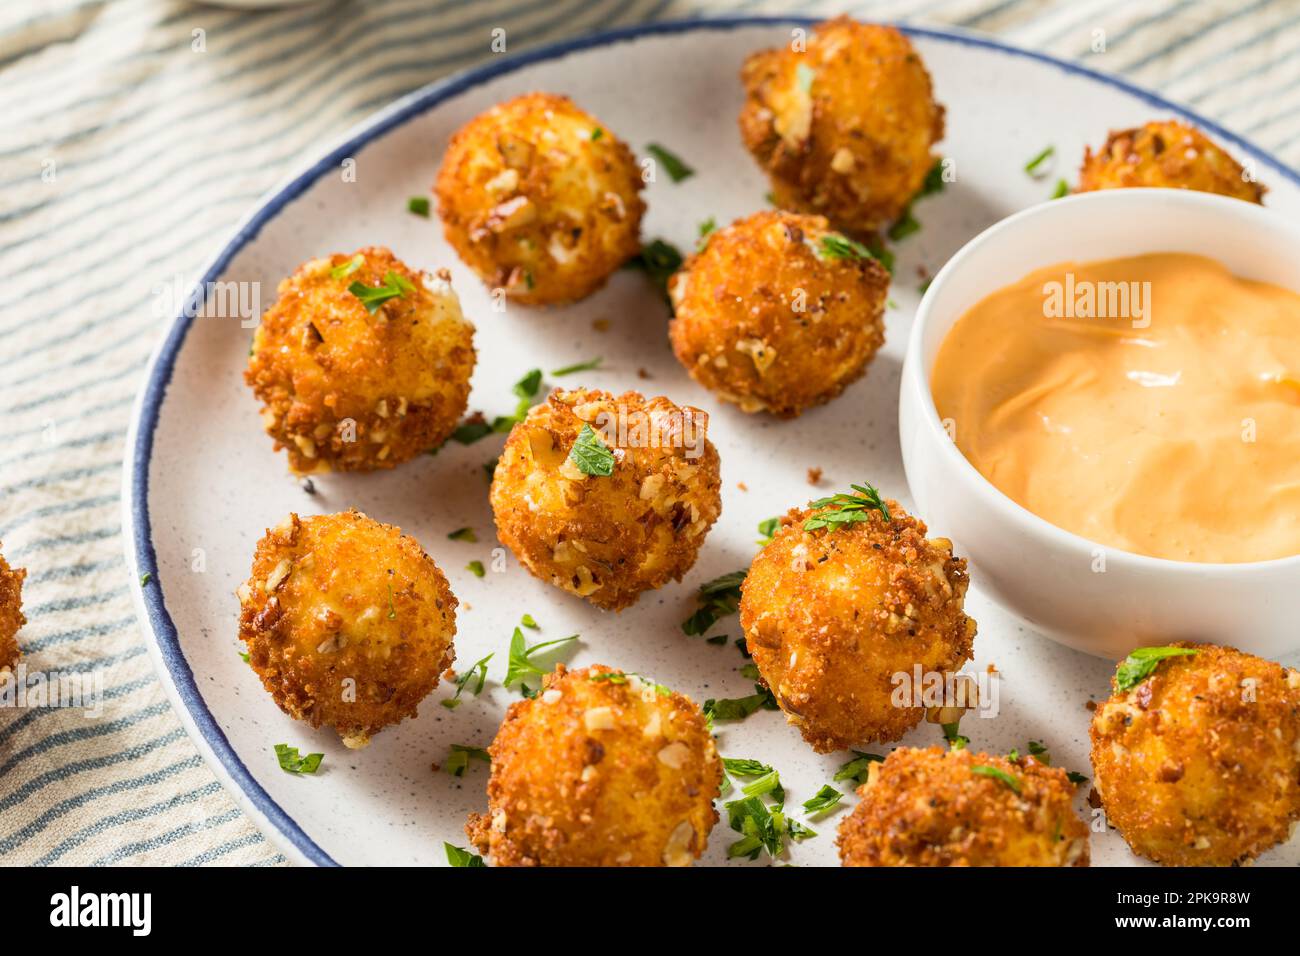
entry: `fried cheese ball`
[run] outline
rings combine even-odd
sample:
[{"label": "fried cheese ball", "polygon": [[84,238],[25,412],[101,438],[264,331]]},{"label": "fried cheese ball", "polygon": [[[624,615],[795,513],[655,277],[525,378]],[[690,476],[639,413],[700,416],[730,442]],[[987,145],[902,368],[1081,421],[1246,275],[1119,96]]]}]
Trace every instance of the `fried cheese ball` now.
[{"label": "fried cheese ball", "polygon": [[936,160],[930,148],[944,136],[944,109],[934,99],[930,76],[908,39],[895,28],[859,23],[845,16],[815,26],[802,53],[786,46],[753,54],[743,64],[742,79],[748,97],[739,116],[744,145],[770,176],[775,204],[783,208],[822,214],[838,228],[857,235],[874,233],[896,221],[919,191]]},{"label": "fried cheese ball", "polygon": [[249,663],[285,714],[315,726],[332,726],[349,748],[364,747],[381,728],[415,715],[419,704],[454,660],[453,640],[457,602],[442,572],[414,539],[353,509],[343,513],[300,518],[292,513],[258,542],[249,579],[237,591],[241,606],[240,637],[247,645]]},{"label": "fried cheese ball", "polygon": [[17,663],[21,655],[15,635],[27,621],[22,612],[21,588],[26,575],[26,569],[13,569],[0,553],[0,674],[12,669]]},{"label": "fried cheese ball", "polygon": [[1111,132],[1105,144],[1096,154],[1086,147],[1077,192],[1126,187],[1159,187],[1188,189],[1219,194],[1261,204],[1265,188],[1248,177],[1241,165],[1197,129],[1174,120],[1149,122],[1143,127]]},{"label": "fried cheese ball", "polygon": [[562,665],[545,678],[539,696],[512,704],[489,750],[491,761],[487,814],[471,814],[466,831],[475,847],[497,866],[688,866],[704,852],[709,834],[718,817],[712,801],[721,793],[722,765],[700,707],[686,697],[636,676],[600,664],[568,672]]},{"label": "fried cheese ball", "polygon": [[612,272],[640,251],[639,226],[645,207],[639,195],[643,183],[636,158],[624,143],[565,96],[533,92],[502,103],[471,120],[450,141],[434,188],[445,235],[460,257],[489,286],[502,289],[511,300],[528,306],[578,301],[601,287]]},{"label": "fried cheese ball", "polygon": [[1088,828],[1071,806],[1076,790],[1065,771],[1044,764],[1029,756],[1013,759],[965,750],[930,749],[901,748],[892,752],[883,763],[871,763],[867,782],[859,789],[860,803],[840,825],[837,842],[843,866],[862,867],[920,866],[1083,867],[1089,864]]},{"label": "fried cheese ball", "polygon": [[860,376],[884,340],[884,314],[889,284],[889,273],[875,259],[862,254],[860,246],[831,231],[826,218],[766,210],[710,235],[704,248],[690,258],[668,283],[675,312],[668,329],[675,356],[698,383],[747,412],[768,411],[780,417],[796,417],[806,408],[829,401]]},{"label": "fried cheese ball", "polygon": [[[464,318],[445,271],[432,278],[405,265],[384,247],[367,247],[352,255],[337,254],[305,263],[279,285],[277,302],[263,315],[255,334],[245,379],[262,403],[262,421],[277,450],[286,448],[293,473],[387,469],[440,445],[454,431],[466,408],[475,360],[472,324]],[[353,290],[359,285],[398,293],[375,304],[373,313]]]},{"label": "fried cheese ball", "polygon": [[1096,709],[1090,730],[1095,784],[1109,823],[1118,829],[1134,852],[1168,866],[1225,866],[1246,863],[1286,838],[1300,816],[1300,672],[1229,647],[1184,643],[1171,646],[1196,650],[1194,655],[1161,659],[1152,674],[1125,691],[1112,679],[1113,695]]},{"label": "fried cheese ball", "polygon": [[[750,655],[782,710],[816,752],[825,753],[870,741],[894,741],[919,722],[926,708],[895,705],[893,675],[920,667],[924,672],[955,673],[971,656],[976,623],[962,611],[968,582],[965,559],[954,558],[949,539],[926,539],[926,525],[889,500],[889,521],[879,510],[865,509],[864,520],[805,531],[808,519],[843,510],[834,503],[789,511],[774,537],[755,558],[742,585],[740,619]],[[863,496],[835,496],[853,511]]]},{"label": "fried cheese ball", "polygon": [[[533,575],[608,610],[619,610],[634,603],[642,592],[679,579],[692,567],[702,542],[721,510],[718,451],[707,438],[708,414],[691,407],[679,407],[664,397],[648,399],[633,391],[616,396],[600,390],[556,390],[512,430],[495,469],[490,496],[499,538]],[[584,471],[578,461],[585,449],[594,453],[601,467]]]}]

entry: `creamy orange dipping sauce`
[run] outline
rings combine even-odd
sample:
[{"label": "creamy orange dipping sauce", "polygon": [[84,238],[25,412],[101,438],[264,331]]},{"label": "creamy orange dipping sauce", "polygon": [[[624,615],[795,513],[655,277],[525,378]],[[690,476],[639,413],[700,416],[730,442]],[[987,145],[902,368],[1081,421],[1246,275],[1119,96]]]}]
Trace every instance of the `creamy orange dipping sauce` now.
[{"label": "creamy orange dipping sauce", "polygon": [[1158,254],[1081,264],[1064,263],[1039,270],[979,302],[958,320],[942,342],[930,383],[940,416],[966,458],[1003,493],[1045,520],[1103,545],[1154,557],[1197,562],[1248,562],[1300,554],[1300,294],[1282,287],[1236,278],[1215,260],[1184,254]]}]

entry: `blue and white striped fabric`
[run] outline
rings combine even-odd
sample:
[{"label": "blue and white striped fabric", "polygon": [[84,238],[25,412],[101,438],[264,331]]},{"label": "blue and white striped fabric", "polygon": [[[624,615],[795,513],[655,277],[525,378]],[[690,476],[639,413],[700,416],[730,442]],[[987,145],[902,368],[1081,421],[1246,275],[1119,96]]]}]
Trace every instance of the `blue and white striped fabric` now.
[{"label": "blue and white striped fabric", "polygon": [[[334,0],[264,12],[240,12],[176,0],[10,0],[0,8],[0,80],[6,129],[0,144],[0,391],[0,537],[8,560],[29,570],[24,593],[28,624],[19,637],[30,668],[101,676],[104,711],[92,719],[75,710],[0,708],[0,862],[11,864],[276,864],[284,861],[208,774],[165,699],[134,618],[122,551],[119,493],[125,426],[149,354],[168,324],[162,289],[190,278],[249,205],[322,142],[399,95],[486,57],[492,28],[505,27],[513,51],[601,28],[712,13],[837,13],[967,27],[1122,75],[1190,105],[1295,165],[1300,165],[1300,8],[1293,1],[965,0],[826,3],[664,0]],[[1091,52],[1097,30],[1105,31],[1105,53]]]}]

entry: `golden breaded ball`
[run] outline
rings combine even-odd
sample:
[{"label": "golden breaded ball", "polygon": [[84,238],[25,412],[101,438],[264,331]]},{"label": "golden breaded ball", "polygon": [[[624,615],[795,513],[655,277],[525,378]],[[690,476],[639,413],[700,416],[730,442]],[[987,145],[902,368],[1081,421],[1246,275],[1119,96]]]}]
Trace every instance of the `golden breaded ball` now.
[{"label": "golden breaded ball", "polygon": [[704,248],[690,258],[668,283],[675,313],[668,330],[675,355],[696,381],[746,412],[765,410],[782,417],[796,417],[806,408],[829,401],[860,376],[884,340],[884,314],[889,284],[889,273],[859,245],[832,231],[824,217],[770,211],[758,213],[710,235]]},{"label": "golden breaded ball", "polygon": [[471,120],[450,140],[435,186],[445,236],[459,255],[490,287],[502,289],[511,300],[526,305],[546,305],[580,300],[602,286],[612,272],[640,251],[639,228],[645,206],[639,195],[643,183],[635,156],[609,129],[564,96],[534,92],[502,103]]},{"label": "golden breaded ball", "polygon": [[1123,691],[1119,679],[1128,666],[1123,664],[1112,682],[1113,695],[1096,709],[1091,727],[1092,755],[1096,789],[1110,824],[1117,828],[1134,851],[1161,864],[1179,866],[1225,866],[1245,863],[1286,838],[1300,815],[1300,672],[1231,648],[1205,644],[1178,643],[1171,647],[1196,650],[1193,655],[1160,659],[1151,675]]},{"label": "golden breaded ball", "polygon": [[17,631],[27,622],[21,610],[22,605],[21,594],[22,584],[26,574],[26,569],[13,569],[0,554],[0,673],[10,670],[16,665],[20,657],[20,651],[16,638]]},{"label": "golden breaded ball", "polygon": [[[663,397],[648,399],[633,391],[617,396],[599,390],[556,390],[513,428],[495,470],[490,496],[499,538],[533,575],[605,609],[619,610],[634,603],[642,592],[681,578],[692,566],[705,536],[721,511],[718,451],[707,438],[708,415],[695,407],[679,407]],[[593,457],[587,471],[579,464],[585,450]]]},{"label": "golden breaded ball", "polygon": [[[387,469],[440,445],[455,429],[466,408],[475,360],[472,324],[464,318],[445,271],[432,278],[405,265],[384,247],[367,247],[352,255],[337,254],[305,263],[278,287],[278,302],[263,315],[255,334],[245,379],[263,404],[262,420],[277,449],[286,448],[294,473]],[[356,291],[361,285],[376,290],[373,313]]]},{"label": "golden breaded ball", "polygon": [[837,841],[843,866],[866,867],[922,866],[1083,867],[1089,864],[1088,828],[1072,808],[1076,790],[1065,771],[1042,764],[1032,757],[1008,758],[981,753],[932,747],[924,749],[901,748],[892,752],[883,763],[871,763],[867,782],[858,790],[861,802],[841,824]]},{"label": "golden breaded ball", "polygon": [[876,232],[896,221],[919,191],[936,160],[930,148],[944,136],[944,108],[934,100],[930,76],[906,36],[891,27],[859,23],[843,16],[816,26],[801,53],[789,45],[753,54],[743,63],[742,76],[747,98],[739,119],[744,144],[770,177],[777,206],[823,215],[838,228],[861,237]]},{"label": "golden breaded ball", "polygon": [[[965,560],[954,557],[949,539],[926,539],[926,525],[887,500],[889,519],[876,509],[859,510],[865,498],[857,493],[814,502],[810,509],[789,511],[771,542],[755,557],[742,586],[740,617],[749,652],[784,713],[816,751],[824,753],[871,741],[895,741],[921,720],[925,707],[895,705],[893,674],[912,673],[918,664],[925,673],[955,673],[971,656],[976,623],[962,611],[968,583]],[[845,514],[845,507],[865,520],[805,530],[808,519]]]},{"label": "golden breaded ball", "polygon": [[718,817],[712,801],[721,793],[722,765],[700,707],[686,697],[636,676],[600,664],[568,672],[562,665],[545,678],[539,696],[512,704],[489,750],[491,761],[487,813],[470,815],[466,831],[476,848],[498,866],[688,866],[704,852],[709,834]]},{"label": "golden breaded ball", "polygon": [[1077,192],[1126,187],[1159,187],[1188,189],[1219,194],[1256,203],[1261,203],[1265,188],[1246,176],[1244,168],[1201,132],[1178,121],[1150,122],[1143,127],[1111,132],[1106,143],[1096,154],[1086,147]]},{"label": "golden breaded ball", "polygon": [[381,728],[416,715],[418,704],[437,686],[441,674],[453,663],[456,601],[442,572],[414,539],[353,509],[343,513],[302,518],[292,513],[258,542],[249,579],[237,592],[241,603],[240,638],[247,643],[249,663],[282,711],[315,727],[332,726],[349,748],[363,747]]}]

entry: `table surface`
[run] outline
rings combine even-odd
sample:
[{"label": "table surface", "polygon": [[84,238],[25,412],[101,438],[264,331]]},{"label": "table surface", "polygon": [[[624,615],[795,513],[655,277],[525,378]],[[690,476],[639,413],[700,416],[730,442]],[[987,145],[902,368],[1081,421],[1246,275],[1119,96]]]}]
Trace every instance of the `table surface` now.
[{"label": "table surface", "polygon": [[600,29],[710,14],[839,14],[981,31],[1130,79],[1187,105],[1300,167],[1300,12],[1291,1],[962,0],[856,3],[771,3],[740,0],[365,0],[332,0],[256,13],[176,0],[12,0],[0,9],[0,86],[6,93],[6,130],[0,144],[0,415],[7,439],[0,448],[0,540],[11,563],[28,569],[20,643],[31,671],[78,670],[102,681],[102,711],[0,708],[0,864],[277,865],[285,861],[217,784],[184,733],[154,673],[133,608],[122,552],[119,494],[126,427],[148,357],[172,319],[170,304],[258,197],[325,142],[401,94],[488,58],[493,28],[505,29],[510,53]]}]

